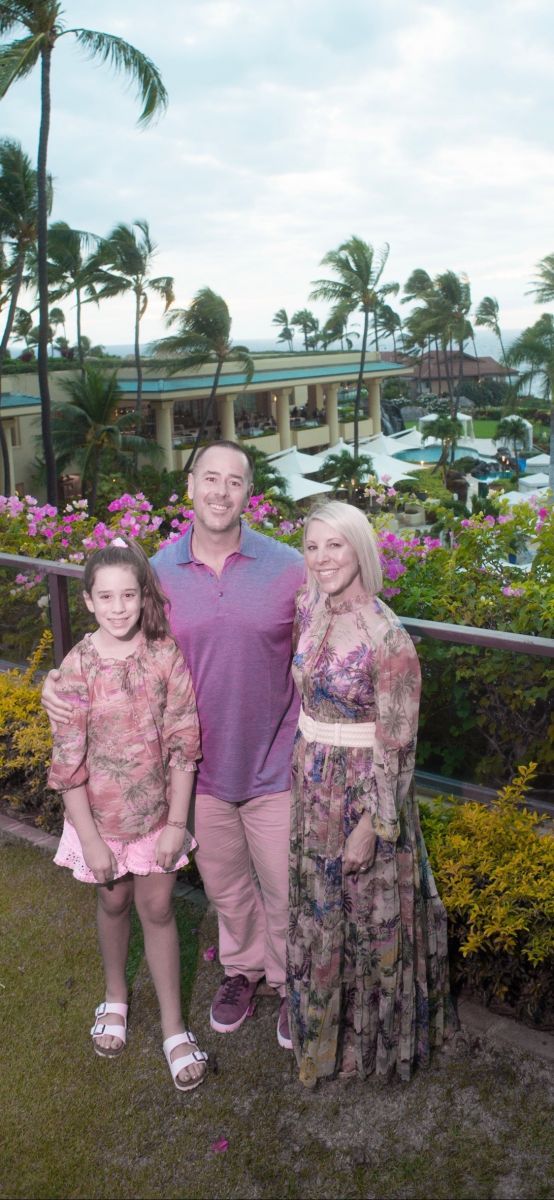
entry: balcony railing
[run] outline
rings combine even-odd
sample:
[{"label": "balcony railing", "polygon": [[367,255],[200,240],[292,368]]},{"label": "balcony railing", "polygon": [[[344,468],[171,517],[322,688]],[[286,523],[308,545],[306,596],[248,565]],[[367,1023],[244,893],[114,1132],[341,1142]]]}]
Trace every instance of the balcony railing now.
[{"label": "balcony railing", "polygon": [[[423,638],[541,657],[547,659],[554,658],[554,639],[434,621],[400,617],[405,628],[416,641]],[[73,646],[67,590],[67,579],[82,579],[84,569],[80,566],[4,553],[0,553],[0,566],[9,567],[21,573],[30,570],[36,574],[40,572],[47,580],[50,603],[50,616],[54,645],[54,660],[57,666]],[[434,793],[443,792],[486,802],[495,794],[494,790],[476,784],[416,770],[417,785]],[[546,813],[554,818],[554,799],[530,795],[529,799],[537,809]]]}]

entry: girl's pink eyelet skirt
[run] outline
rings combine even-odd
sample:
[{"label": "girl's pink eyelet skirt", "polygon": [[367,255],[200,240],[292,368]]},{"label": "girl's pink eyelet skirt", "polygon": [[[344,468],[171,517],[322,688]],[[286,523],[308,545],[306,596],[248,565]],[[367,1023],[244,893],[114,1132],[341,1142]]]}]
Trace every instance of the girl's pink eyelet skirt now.
[{"label": "girl's pink eyelet skirt", "polygon": [[[129,873],[135,875],[146,876],[152,873],[168,874],[174,872],[186,866],[189,862],[188,854],[197,847],[197,842],[188,831],[184,830],[184,842],[183,851],[169,873],[156,863],[156,844],[164,824],[152,831],[128,843],[108,836],[103,839],[112,851],[118,864],[118,870],[115,879],[119,879]],[[61,838],[54,860],[55,865],[69,868],[78,881],[96,884],[96,879],[84,861],[80,842],[75,828],[65,819]]]}]

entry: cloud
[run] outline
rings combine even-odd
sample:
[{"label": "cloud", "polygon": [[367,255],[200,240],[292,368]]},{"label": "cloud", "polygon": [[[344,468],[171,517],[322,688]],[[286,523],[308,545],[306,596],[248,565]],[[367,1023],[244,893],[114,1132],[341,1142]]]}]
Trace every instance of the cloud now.
[{"label": "cloud", "polygon": [[[448,267],[469,272],[475,301],[488,292],[498,296],[503,316],[518,325],[536,319],[537,311],[525,293],[536,262],[553,249],[550,216],[554,163],[550,124],[552,13],[550,0],[467,0],[464,5],[447,0],[301,0],[159,0],[155,7],[142,0],[114,6],[111,0],[73,0],[70,24],[94,25],[127,38],[155,59],[171,96],[165,119],[142,133],[135,127],[138,110],[134,92],[104,66],[87,61],[69,36],[54,48],[50,165],[55,181],[55,218],[104,234],[117,222],[146,217],[160,249],[156,270],[175,275],[178,303],[183,304],[206,283],[225,294],[240,338],[272,336],[271,318],[277,307],[305,307],[322,255],[354,232],[377,245],[392,244],[386,277],[403,283],[416,265],[435,273]],[[38,126],[38,74],[33,75],[2,101],[3,130],[34,152]],[[86,314],[89,334],[105,343],[130,341],[128,304],[114,301]],[[160,313],[153,302],[144,321],[148,339],[164,333]]]}]

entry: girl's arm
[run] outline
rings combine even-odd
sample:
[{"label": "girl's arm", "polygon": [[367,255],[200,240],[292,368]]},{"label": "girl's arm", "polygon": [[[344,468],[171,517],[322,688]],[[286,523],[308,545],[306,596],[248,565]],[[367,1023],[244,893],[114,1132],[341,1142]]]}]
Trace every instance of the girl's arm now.
[{"label": "girl's arm", "polygon": [[169,757],[169,807],[168,820],[157,841],[156,853],[158,864],[165,869],[171,869],[182,850],[193,787],[197,759],[201,756],[199,727],[196,703],[190,672],[178,648],[172,643],[168,648],[167,694],[163,722],[163,736],[164,748]]},{"label": "girl's arm", "polygon": [[159,866],[170,871],[183,848],[185,832],[187,825],[194,778],[194,772],[181,770],[173,766],[170,770],[169,795],[169,812],[167,822],[159,836],[156,845],[156,858]]},{"label": "girl's arm", "polygon": [[113,853],[104,841],[98,831],[92,815],[85,786],[81,785],[67,790],[63,795],[65,810],[78,835],[84,859],[87,866],[93,873],[97,882],[102,885],[108,883],[117,875],[118,865]]}]

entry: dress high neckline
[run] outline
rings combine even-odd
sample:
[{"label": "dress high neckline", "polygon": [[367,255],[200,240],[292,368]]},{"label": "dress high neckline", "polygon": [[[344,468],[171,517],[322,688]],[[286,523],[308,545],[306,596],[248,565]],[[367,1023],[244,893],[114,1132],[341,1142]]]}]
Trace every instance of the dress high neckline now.
[{"label": "dress high neckline", "polygon": [[340,600],[335,600],[330,596],[326,596],[325,605],[328,611],[333,614],[340,614],[358,611],[369,603],[371,598],[367,592],[361,592],[348,599]]}]

